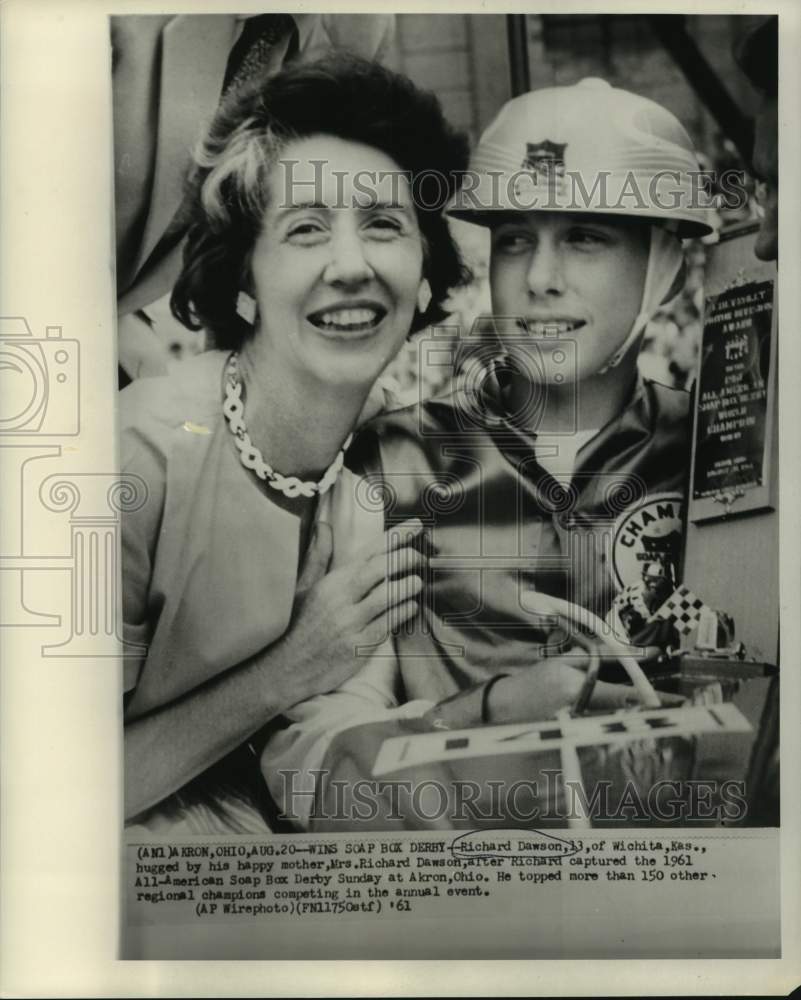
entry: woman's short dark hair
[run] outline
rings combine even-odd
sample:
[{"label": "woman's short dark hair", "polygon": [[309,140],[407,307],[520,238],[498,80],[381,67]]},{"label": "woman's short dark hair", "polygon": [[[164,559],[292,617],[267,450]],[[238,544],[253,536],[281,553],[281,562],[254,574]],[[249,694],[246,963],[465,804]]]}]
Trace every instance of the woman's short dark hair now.
[{"label": "woman's short dark hair", "polygon": [[248,288],[249,255],[259,235],[267,202],[267,177],[283,149],[293,140],[315,134],[326,134],[377,148],[393,159],[410,176],[416,211],[425,247],[423,271],[432,289],[432,302],[424,314],[415,313],[414,331],[441,320],[446,314],[443,305],[449,291],[470,279],[442,212],[445,204],[454,193],[467,166],[468,144],[466,136],[454,130],[445,119],[437,97],[419,89],[409,79],[375,63],[342,55],[287,69],[272,77],[255,80],[225,98],[196,153],[184,206],[188,224],[183,267],[171,297],[172,312],[186,327],[210,331],[217,348],[237,349],[253,329],[235,312],[239,291]]}]

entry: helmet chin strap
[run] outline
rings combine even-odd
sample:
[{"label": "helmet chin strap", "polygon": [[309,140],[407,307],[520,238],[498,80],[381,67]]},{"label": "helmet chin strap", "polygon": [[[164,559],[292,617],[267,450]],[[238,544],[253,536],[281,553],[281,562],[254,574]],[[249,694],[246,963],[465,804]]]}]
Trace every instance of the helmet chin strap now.
[{"label": "helmet chin strap", "polygon": [[650,229],[650,242],[649,255],[640,310],[625,340],[597,373],[603,374],[616,367],[634,342],[664,302],[683,264],[683,253],[681,244],[674,234],[668,232],[660,226],[652,225]]}]

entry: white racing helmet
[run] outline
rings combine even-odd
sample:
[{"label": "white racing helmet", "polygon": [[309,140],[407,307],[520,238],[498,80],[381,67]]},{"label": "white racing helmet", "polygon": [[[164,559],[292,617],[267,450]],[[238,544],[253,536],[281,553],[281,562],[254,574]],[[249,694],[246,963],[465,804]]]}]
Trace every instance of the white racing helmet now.
[{"label": "white racing helmet", "polygon": [[714,199],[706,190],[703,175],[689,135],[673,114],[651,100],[614,87],[602,79],[589,78],[571,86],[548,88],[524,94],[508,102],[483,134],[472,155],[465,183],[449,205],[449,214],[475,224],[491,226],[499,211],[557,211],[600,214],[651,222],[651,246],[640,311],[625,341],[600,371],[615,367],[668,295],[683,265],[680,238],[707,236],[715,231]]}]

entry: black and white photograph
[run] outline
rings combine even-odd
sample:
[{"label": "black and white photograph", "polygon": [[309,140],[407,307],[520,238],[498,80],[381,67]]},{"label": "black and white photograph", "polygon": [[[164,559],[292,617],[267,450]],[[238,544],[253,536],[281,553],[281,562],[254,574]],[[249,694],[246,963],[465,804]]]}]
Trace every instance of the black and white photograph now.
[{"label": "black and white photograph", "polygon": [[[776,403],[771,364],[778,217],[776,131],[778,19],[650,16],[307,15],[113,17],[115,190],[120,349],[121,473],[142,491],[142,503],[122,517],[127,818],[144,829],[196,834],[552,826],[778,824],[778,734],[769,728],[778,688],[777,525],[767,417]],[[759,592],[750,629],[738,630],[739,581],[716,553],[741,549],[756,521],[738,517],[756,487],[764,487],[758,521],[771,547],[750,571]],[[713,501],[710,529],[688,507],[693,443],[696,450],[694,494]],[[708,310],[710,277],[723,289]],[[482,95],[478,82],[492,75],[494,94]],[[698,45],[711,39],[717,67]]]},{"label": "black and white photograph", "polygon": [[[753,960],[754,987],[762,960],[796,962],[797,904],[779,891],[797,871],[797,792],[782,775],[797,773],[797,548],[790,509],[798,489],[796,347],[780,327],[779,304],[799,316],[792,267],[779,285],[779,246],[797,246],[798,192],[778,189],[779,155],[796,114],[779,60],[799,39],[799,19],[782,4],[738,6],[487,8],[242,9],[121,4],[89,18],[103,86],[79,92],[105,106],[83,192],[98,194],[87,252],[103,286],[80,330],[53,294],[45,312],[7,294],[2,309],[4,500],[12,533],[1,547],[4,642],[13,657],[76,673],[75,694],[104,677],[90,716],[102,719],[108,779],[77,778],[107,803],[107,888],[118,957],[136,974],[156,961],[207,960],[563,960],[593,983],[590,960]],[[34,685],[13,672],[6,686],[19,701]],[[179,981],[140,988],[171,996]],[[708,974],[702,992],[731,981]]]},{"label": "black and white photograph", "polygon": [[[142,500],[121,518],[125,637],[125,801],[128,838],[463,830],[459,851],[479,870],[525,841],[509,830],[533,831],[543,869],[560,878],[573,854],[570,838],[542,831],[768,828],[779,825],[777,504],[772,440],[777,182],[778,18],[650,15],[394,15],[119,16],[112,19],[121,471]],[[194,893],[196,879],[153,880],[161,865],[136,863],[135,898],[224,903],[269,898],[269,891]],[[747,622],[736,567],[757,530],[763,558],[750,566]],[[321,914],[339,899],[302,888],[275,897],[320,903]],[[453,871],[473,873],[450,848]],[[668,863],[696,865],[680,851]],[[700,517],[694,498],[712,502]]]}]

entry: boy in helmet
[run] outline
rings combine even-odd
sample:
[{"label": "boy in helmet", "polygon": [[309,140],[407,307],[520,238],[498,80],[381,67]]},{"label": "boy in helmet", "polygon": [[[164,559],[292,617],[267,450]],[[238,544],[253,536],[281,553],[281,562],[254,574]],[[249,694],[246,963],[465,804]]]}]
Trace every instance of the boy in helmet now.
[{"label": "boy in helmet", "polygon": [[[261,765],[276,797],[285,801],[286,785],[278,770],[324,767],[335,779],[360,759],[367,774],[382,739],[409,728],[446,728],[547,718],[577,699],[584,686],[586,658],[566,654],[565,632],[538,611],[532,592],[560,598],[604,617],[619,589],[640,579],[642,538],[678,530],[689,461],[689,402],[687,394],[639,378],[636,361],[646,323],[664,301],[681,288],[683,268],[681,237],[712,232],[690,139],[674,116],[653,102],[596,80],[526,94],[509,102],[481,137],[453,215],[490,228],[492,321],[453,350],[462,357],[463,383],[452,394],[384,415],[363,434],[360,443],[366,467],[385,484],[389,525],[415,515],[427,525],[435,553],[415,628],[394,637],[398,663],[373,664],[337,692],[297,707],[294,724],[269,745]],[[596,684],[594,705],[612,708],[628,704],[633,690],[626,684]],[[383,727],[358,724],[384,718]]]}]

